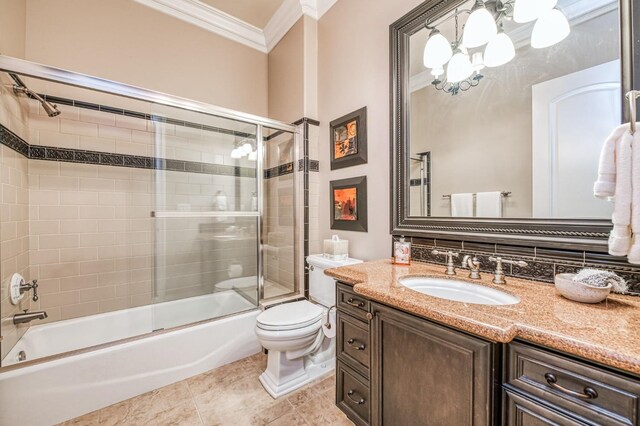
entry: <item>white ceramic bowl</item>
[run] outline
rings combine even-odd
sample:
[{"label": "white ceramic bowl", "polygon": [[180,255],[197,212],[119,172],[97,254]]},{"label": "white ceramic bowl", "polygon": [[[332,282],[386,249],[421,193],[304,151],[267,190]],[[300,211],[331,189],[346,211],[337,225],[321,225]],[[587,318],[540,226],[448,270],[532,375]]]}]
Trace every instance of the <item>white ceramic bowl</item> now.
[{"label": "white ceramic bowl", "polygon": [[598,303],[605,300],[612,289],[612,285],[610,284],[606,287],[599,287],[591,286],[580,282],[572,281],[576,274],[563,273],[555,276],[555,285],[557,292],[566,298],[575,301],[585,303]]}]

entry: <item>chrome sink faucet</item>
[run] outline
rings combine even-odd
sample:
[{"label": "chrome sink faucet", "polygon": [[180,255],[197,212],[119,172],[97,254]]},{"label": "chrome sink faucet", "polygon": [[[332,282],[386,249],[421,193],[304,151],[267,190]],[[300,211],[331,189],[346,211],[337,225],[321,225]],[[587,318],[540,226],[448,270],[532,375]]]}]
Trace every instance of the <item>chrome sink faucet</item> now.
[{"label": "chrome sink faucet", "polygon": [[469,268],[469,278],[474,279],[480,279],[480,263],[476,256],[464,255],[462,262],[462,268]]},{"label": "chrome sink faucet", "polygon": [[498,284],[506,284],[505,276],[504,271],[502,267],[503,264],[507,264],[516,265],[522,267],[529,266],[525,261],[518,261],[503,259],[500,257],[495,257],[491,256],[488,260],[496,263],[496,268],[494,273],[494,277],[491,283]]},{"label": "chrome sink faucet", "polygon": [[447,257],[447,268],[444,274],[451,276],[456,275],[455,266],[453,260],[454,257],[458,258],[460,254],[452,251],[440,251],[435,249],[430,252],[434,255],[442,255]]}]

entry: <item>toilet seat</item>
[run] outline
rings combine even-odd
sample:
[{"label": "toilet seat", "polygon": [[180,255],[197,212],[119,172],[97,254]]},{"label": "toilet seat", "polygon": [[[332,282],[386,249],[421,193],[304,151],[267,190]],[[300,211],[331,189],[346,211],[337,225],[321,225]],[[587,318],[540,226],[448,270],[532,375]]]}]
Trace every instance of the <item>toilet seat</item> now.
[{"label": "toilet seat", "polygon": [[[317,330],[316,323],[321,323],[324,312],[323,308],[306,300],[280,305],[266,310],[256,317],[256,327],[262,330],[269,331],[280,331],[299,330],[307,328],[313,328]],[[308,327],[313,325],[315,327]]]}]

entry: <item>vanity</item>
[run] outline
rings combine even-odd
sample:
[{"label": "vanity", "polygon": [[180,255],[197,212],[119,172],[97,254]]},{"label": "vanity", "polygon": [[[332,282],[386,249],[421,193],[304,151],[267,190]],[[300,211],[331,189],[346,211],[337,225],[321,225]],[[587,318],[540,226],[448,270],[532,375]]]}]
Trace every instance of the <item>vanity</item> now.
[{"label": "vanity", "polygon": [[[552,286],[508,278],[506,286],[492,285],[490,275],[484,275],[480,281],[471,282],[461,270],[456,279],[512,295],[521,301],[511,305],[478,305],[436,298],[402,285],[403,276],[446,278],[441,267],[425,264],[414,264],[409,267],[395,266],[385,260],[329,270],[327,274],[337,279],[337,405],[357,425],[530,425],[549,424],[572,425],[640,425],[640,339],[625,335],[640,324],[640,299],[627,296],[613,296],[604,304],[589,306],[569,301],[555,294]],[[592,323],[601,319],[606,326],[607,331]],[[548,307],[537,309],[546,300]]]}]

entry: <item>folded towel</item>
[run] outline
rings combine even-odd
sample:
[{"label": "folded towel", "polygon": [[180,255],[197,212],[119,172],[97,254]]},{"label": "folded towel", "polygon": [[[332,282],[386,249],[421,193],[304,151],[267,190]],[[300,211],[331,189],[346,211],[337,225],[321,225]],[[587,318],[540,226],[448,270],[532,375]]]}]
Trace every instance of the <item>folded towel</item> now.
[{"label": "folded towel", "polygon": [[473,193],[460,193],[458,194],[451,194],[451,215],[454,217],[473,217]]},{"label": "folded towel", "polygon": [[613,228],[610,234],[609,241],[609,254],[616,256],[627,256],[631,245],[632,190],[632,142],[634,138],[628,130],[621,134],[615,148],[615,160],[616,178],[614,200],[614,211],[612,215]]},{"label": "folded towel", "polygon": [[632,136],[628,133],[632,140],[631,145],[632,154],[631,167],[631,183],[632,191],[631,202],[632,206],[631,211],[631,231],[633,235],[631,246],[627,256],[629,263],[636,264],[640,264],[640,177],[640,132],[637,132]]},{"label": "folded towel", "polygon": [[599,161],[598,174],[598,178],[594,185],[594,195],[599,198],[605,198],[613,197],[615,193],[616,181],[616,149],[618,146],[621,138],[624,133],[629,131],[629,125],[625,124],[617,127],[607,139],[602,148]]},{"label": "folded towel", "polygon": [[476,196],[476,217],[490,217],[495,218],[502,217],[502,194],[499,190],[494,192],[479,192]]},{"label": "folded towel", "polygon": [[573,281],[579,282],[596,287],[607,287],[610,283],[612,286],[612,292],[625,294],[628,289],[628,284],[624,279],[613,272],[588,268],[580,270],[573,278]]}]

